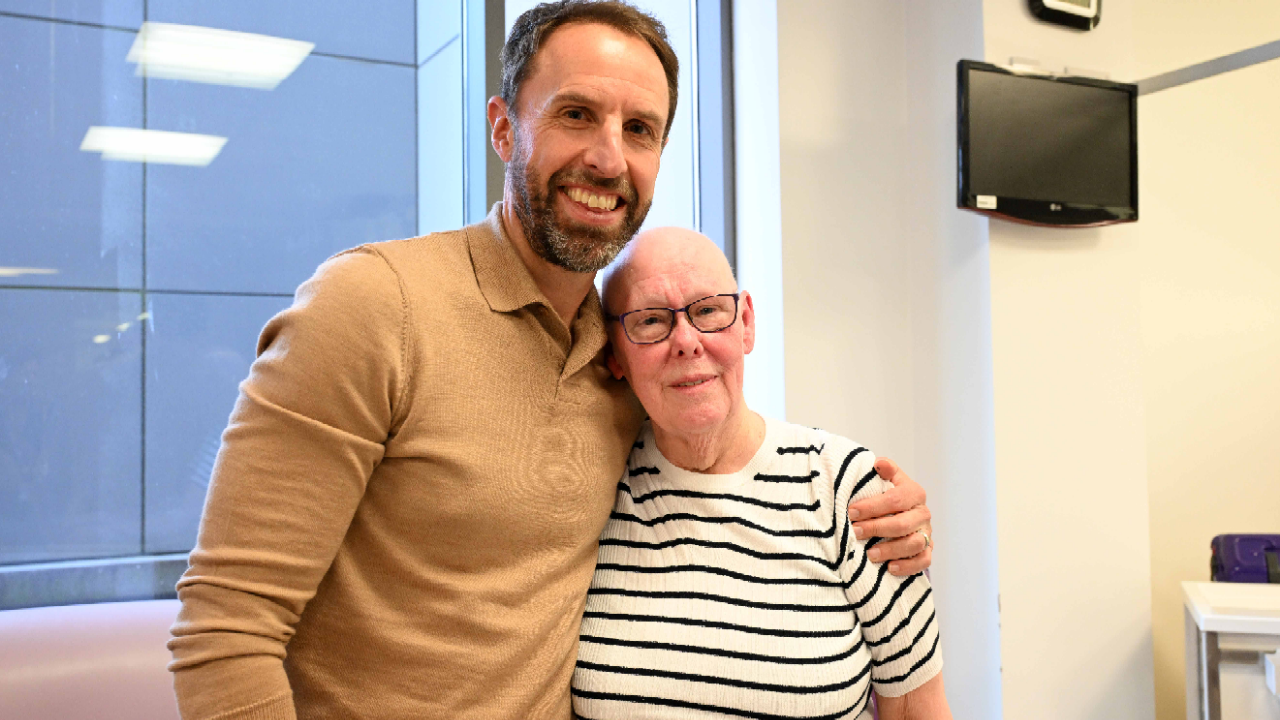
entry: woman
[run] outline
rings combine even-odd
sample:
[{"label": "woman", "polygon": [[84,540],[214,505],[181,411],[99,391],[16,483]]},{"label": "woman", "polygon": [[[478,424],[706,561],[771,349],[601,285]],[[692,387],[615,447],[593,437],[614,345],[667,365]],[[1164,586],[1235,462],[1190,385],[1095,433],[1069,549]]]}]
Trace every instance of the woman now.
[{"label": "woman", "polygon": [[881,720],[951,717],[943,692],[938,631],[928,580],[920,575],[899,579],[865,555],[877,539],[856,539],[842,508],[888,487],[873,471],[874,454],[847,439],[760,416],[746,407],[742,394],[744,357],[754,345],[754,307],[749,293],[738,293],[726,259],[709,239],[687,230],[664,228],[639,235],[604,285],[613,355],[608,362],[614,376],[627,378],[651,417],[634,446],[612,515],[601,539],[597,569],[584,614],[573,692],[575,711],[583,718],[869,718],[870,695],[877,695]]}]

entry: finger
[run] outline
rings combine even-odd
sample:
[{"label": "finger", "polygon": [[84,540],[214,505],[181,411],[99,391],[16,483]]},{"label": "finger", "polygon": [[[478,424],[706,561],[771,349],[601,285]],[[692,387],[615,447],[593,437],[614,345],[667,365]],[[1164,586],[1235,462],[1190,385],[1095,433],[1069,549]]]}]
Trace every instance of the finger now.
[{"label": "finger", "polygon": [[928,547],[921,553],[911,558],[892,561],[889,565],[889,573],[899,577],[903,577],[916,574],[922,572],[931,566],[933,547]]},{"label": "finger", "polygon": [[901,538],[922,529],[928,531],[928,525],[932,514],[926,506],[918,506],[899,513],[873,520],[867,520],[859,521],[853,524],[855,537],[859,539],[878,537],[889,539]]},{"label": "finger", "polygon": [[886,457],[878,457],[874,464],[874,468],[880,477],[891,483],[894,483],[894,477],[902,472],[898,465],[892,460]]},{"label": "finger", "polygon": [[850,520],[877,518],[896,513],[900,513],[920,504],[904,487],[893,487],[883,493],[859,500],[849,506],[849,514]]},{"label": "finger", "polygon": [[884,539],[878,542],[867,551],[867,558],[873,562],[883,562],[913,558],[927,549],[927,544],[923,536],[919,533],[912,533],[907,536],[894,539]]},{"label": "finger", "polygon": [[881,478],[890,483],[897,489],[903,490],[909,497],[917,496],[912,504],[917,505],[926,504],[926,495],[923,487],[914,481],[891,460],[887,458],[878,458],[875,467],[877,473]]},{"label": "finger", "polygon": [[869,519],[903,511],[909,508],[926,503],[926,494],[923,488],[908,476],[889,458],[878,458],[875,464],[876,473],[893,486],[883,494],[864,499],[850,505],[849,514],[850,520]]}]

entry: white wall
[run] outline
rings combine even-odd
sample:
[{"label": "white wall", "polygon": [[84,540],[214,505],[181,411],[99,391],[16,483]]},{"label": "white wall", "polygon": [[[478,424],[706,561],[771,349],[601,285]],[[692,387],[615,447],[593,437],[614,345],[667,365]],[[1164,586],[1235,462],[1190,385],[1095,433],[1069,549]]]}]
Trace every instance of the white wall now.
[{"label": "white wall", "polygon": [[981,0],[918,1],[907,3],[903,56],[908,90],[904,158],[906,165],[903,239],[912,249],[910,294],[913,332],[912,346],[916,471],[929,488],[939,542],[932,577],[940,595],[939,618],[948,626],[948,695],[956,718],[1009,718],[1001,667],[1009,664],[1002,654],[996,523],[997,513],[989,236],[987,219],[955,208],[955,66],[958,59],[976,57],[984,41]]},{"label": "white wall", "polygon": [[1133,79],[1141,79],[1209,60],[1280,39],[1280,3],[1269,0],[1214,0],[1211,4],[1200,0],[1133,0],[1135,10],[1134,27],[1136,54],[1136,67]]},{"label": "white wall", "polygon": [[994,469],[992,443],[989,286],[985,219],[954,209],[955,61],[983,53],[980,1],[888,3],[875,0],[790,0],[777,6],[782,150],[782,255],[786,348],[787,417],[849,436],[898,461],[929,490],[938,542],[933,575],[942,631],[947,693],[956,717],[1000,718],[999,635],[996,598]]},{"label": "white wall", "polygon": [[[1037,228],[992,220],[990,235],[1002,638],[1006,718],[1153,718],[1153,703],[1147,474],[1141,362],[1139,278],[1142,264],[1136,224],[1097,229]],[[1108,73],[1117,80],[1134,79],[1133,0],[1107,0],[1100,26],[1087,33],[1045,24],[1032,17],[1025,3],[985,0],[986,60],[1006,64],[1011,56],[1037,58],[1045,68],[1081,67]]]},{"label": "white wall", "polygon": [[[779,9],[783,211],[788,411],[790,418],[850,434],[902,462],[929,487],[940,527],[936,584],[982,591],[947,577],[968,555],[946,554],[954,540],[981,545],[972,526],[951,527],[955,493],[982,487],[981,457],[961,482],[953,459],[984,444],[955,431],[954,418],[971,417],[970,431],[982,435],[984,396],[993,398],[999,567],[1002,606],[999,656],[1003,659],[1003,717],[1011,718],[1184,718],[1180,579],[1207,577],[1207,540],[1218,532],[1280,530],[1280,373],[1280,224],[1268,215],[1280,185],[1278,148],[1280,61],[1146,97],[1140,103],[1141,223],[1102,229],[1052,231],[975,218],[953,211],[953,158],[929,166],[933,153],[954,151],[951,108],[953,76],[931,87],[930,58],[952,52],[1003,64],[1012,56],[1038,58],[1047,68],[1082,67],[1132,81],[1280,39],[1280,5],[1254,0],[1107,0],[1102,25],[1086,34],[1035,21],[1021,0],[988,0],[979,8],[927,3],[835,2],[785,2]],[[987,280],[973,266],[988,262],[994,388],[982,385],[979,352],[962,352],[965,332],[981,338],[982,298],[961,291]],[[952,702],[982,679],[957,680],[957,669],[980,664],[949,656],[946,674]],[[949,652],[982,648],[954,635],[956,622],[943,622]],[[994,683],[995,704],[956,717],[999,717],[1000,685]],[[986,230],[991,248],[971,242]]]},{"label": "white wall", "polygon": [[[1273,61],[1142,97],[1140,101],[1141,309],[1151,511],[1152,585],[1157,715],[1162,720],[1186,718],[1181,580],[1208,580],[1209,541],[1217,533],[1280,532],[1280,315],[1280,224],[1273,215],[1280,187],[1280,94],[1280,61]],[[1157,72],[1280,39],[1280,4],[1228,2],[1210,7],[1179,1],[1171,17],[1162,1],[1140,3],[1144,64]],[[1244,716],[1280,718],[1280,704],[1265,699],[1271,713]],[[1223,691],[1224,704],[1247,702],[1240,692]],[[1265,692],[1258,677],[1253,678],[1254,692]]]}]

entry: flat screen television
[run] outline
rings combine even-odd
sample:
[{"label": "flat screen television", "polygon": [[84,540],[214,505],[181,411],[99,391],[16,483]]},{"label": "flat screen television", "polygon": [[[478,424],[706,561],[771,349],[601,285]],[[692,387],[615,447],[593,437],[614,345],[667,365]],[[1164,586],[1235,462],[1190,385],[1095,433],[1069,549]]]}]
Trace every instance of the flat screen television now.
[{"label": "flat screen television", "polygon": [[1054,226],[1093,226],[1138,220],[1137,154],[1137,86],[1085,77],[1027,74],[991,64],[962,59],[958,64],[958,207],[1023,223]]}]

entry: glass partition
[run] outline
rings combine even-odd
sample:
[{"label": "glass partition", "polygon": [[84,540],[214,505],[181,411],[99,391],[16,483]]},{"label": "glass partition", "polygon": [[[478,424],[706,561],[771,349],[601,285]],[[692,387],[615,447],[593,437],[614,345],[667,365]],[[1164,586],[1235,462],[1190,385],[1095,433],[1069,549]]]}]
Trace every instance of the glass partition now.
[{"label": "glass partition", "polygon": [[[484,215],[497,185],[487,181],[486,64],[494,62],[495,14],[480,0],[314,0],[308,3],[184,2],[177,0],[0,0],[0,447],[0,608],[169,595],[192,547],[210,473],[239,383],[246,376],[262,325],[291,302],[293,291],[325,258],[349,246],[462,226]],[[698,98],[713,111],[703,133],[714,150],[701,164],[725,168],[726,141],[721,62],[698,89],[699,14],[719,53],[721,2],[656,0],[638,3],[667,23],[681,61],[681,104],[649,221],[698,227],[700,196],[723,200],[732,179],[717,171],[704,193],[699,174]]]}]

